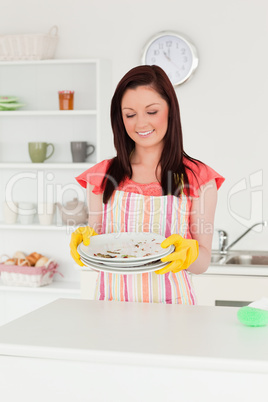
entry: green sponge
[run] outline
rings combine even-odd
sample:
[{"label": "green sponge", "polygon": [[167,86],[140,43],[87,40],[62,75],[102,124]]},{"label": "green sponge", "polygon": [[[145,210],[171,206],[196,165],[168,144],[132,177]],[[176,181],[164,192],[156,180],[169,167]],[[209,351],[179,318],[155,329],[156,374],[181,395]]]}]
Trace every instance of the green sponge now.
[{"label": "green sponge", "polygon": [[251,306],[247,306],[240,308],[237,313],[237,316],[240,322],[247,326],[256,327],[264,326],[268,324],[268,311],[260,308],[250,307]]}]

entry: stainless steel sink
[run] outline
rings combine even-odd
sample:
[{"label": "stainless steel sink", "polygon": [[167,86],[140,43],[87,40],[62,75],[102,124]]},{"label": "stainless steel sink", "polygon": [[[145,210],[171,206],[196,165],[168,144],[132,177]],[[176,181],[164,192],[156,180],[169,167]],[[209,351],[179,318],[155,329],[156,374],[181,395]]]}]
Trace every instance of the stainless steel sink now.
[{"label": "stainless steel sink", "polygon": [[268,256],[262,255],[249,255],[246,254],[242,255],[237,255],[230,257],[226,260],[226,265],[259,265],[263,266],[264,265],[268,266]]},{"label": "stainless steel sink", "polygon": [[214,252],[214,253],[212,252],[211,256],[210,261],[212,265],[221,265],[226,263],[226,255],[220,253]]},{"label": "stainless steel sink", "polygon": [[264,267],[264,266],[268,267],[268,251],[246,251],[232,250],[226,254],[222,254],[216,251],[213,251],[211,257],[211,265],[216,265],[227,266],[231,265],[246,266],[260,266]]},{"label": "stainless steel sink", "polygon": [[212,253],[211,258],[211,263],[215,263],[220,262],[218,261],[222,258],[221,257],[220,255],[213,255]]}]

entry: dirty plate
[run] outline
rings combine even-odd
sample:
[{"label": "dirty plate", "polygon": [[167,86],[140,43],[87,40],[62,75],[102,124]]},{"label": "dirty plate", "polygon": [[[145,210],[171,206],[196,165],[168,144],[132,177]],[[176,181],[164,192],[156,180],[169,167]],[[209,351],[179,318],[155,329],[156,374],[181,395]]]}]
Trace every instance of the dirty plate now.
[{"label": "dirty plate", "polygon": [[108,264],[119,263],[134,263],[138,261],[145,263],[151,261],[156,261],[169,254],[173,251],[174,246],[171,246],[165,249],[160,246],[165,237],[154,233],[136,232],[125,232],[123,233],[113,233],[95,236],[91,237],[89,246],[85,246],[82,242],[78,248],[78,252],[82,254],[84,258],[91,259],[89,260]]},{"label": "dirty plate", "polygon": [[169,263],[158,262],[147,264],[142,265],[144,266],[130,267],[120,268],[113,265],[112,266],[108,266],[100,263],[89,262],[82,257],[81,256],[81,261],[85,264],[86,267],[83,267],[82,266],[82,270],[86,270],[86,268],[87,267],[95,270],[109,273],[125,275],[126,274],[140,274],[149,272],[153,272],[162,268],[166,266]]}]

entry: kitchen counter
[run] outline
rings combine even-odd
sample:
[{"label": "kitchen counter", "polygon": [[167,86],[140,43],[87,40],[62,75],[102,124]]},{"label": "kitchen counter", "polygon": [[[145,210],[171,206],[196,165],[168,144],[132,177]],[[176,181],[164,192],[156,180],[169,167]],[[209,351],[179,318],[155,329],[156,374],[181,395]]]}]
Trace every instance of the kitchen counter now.
[{"label": "kitchen counter", "polygon": [[268,277],[268,266],[255,266],[235,265],[227,264],[229,265],[223,264],[225,265],[215,264],[211,263],[207,270],[204,274],[207,275],[228,275],[249,276],[261,276]]},{"label": "kitchen counter", "polygon": [[[11,402],[27,389],[27,401],[35,400],[38,390],[43,389],[37,400],[75,400],[82,401],[91,400],[97,401],[178,400],[178,395],[186,397],[192,384],[190,401],[222,401],[235,396],[247,401],[250,397],[263,402],[263,391],[268,378],[268,327],[256,328],[245,327],[236,319],[237,308],[110,302],[83,300],[59,299],[0,328],[0,378],[4,380],[4,390],[12,396]],[[62,399],[52,398],[61,391]],[[144,399],[136,396],[142,393]],[[219,396],[219,385],[222,389]]]}]

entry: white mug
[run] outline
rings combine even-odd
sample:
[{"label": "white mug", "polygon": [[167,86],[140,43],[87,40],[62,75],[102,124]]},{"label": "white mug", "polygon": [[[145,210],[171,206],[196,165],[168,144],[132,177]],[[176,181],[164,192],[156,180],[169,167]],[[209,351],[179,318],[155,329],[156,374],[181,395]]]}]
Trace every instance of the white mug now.
[{"label": "white mug", "polygon": [[15,224],[17,220],[18,214],[18,203],[12,201],[8,201],[3,203],[3,214],[4,222],[7,224]]},{"label": "white mug", "polygon": [[28,225],[33,223],[35,214],[36,214],[35,204],[27,202],[19,202],[18,206],[19,220],[22,225]]},{"label": "white mug", "polygon": [[40,225],[50,225],[52,224],[55,210],[55,204],[53,203],[39,203],[38,206],[38,217]]}]

